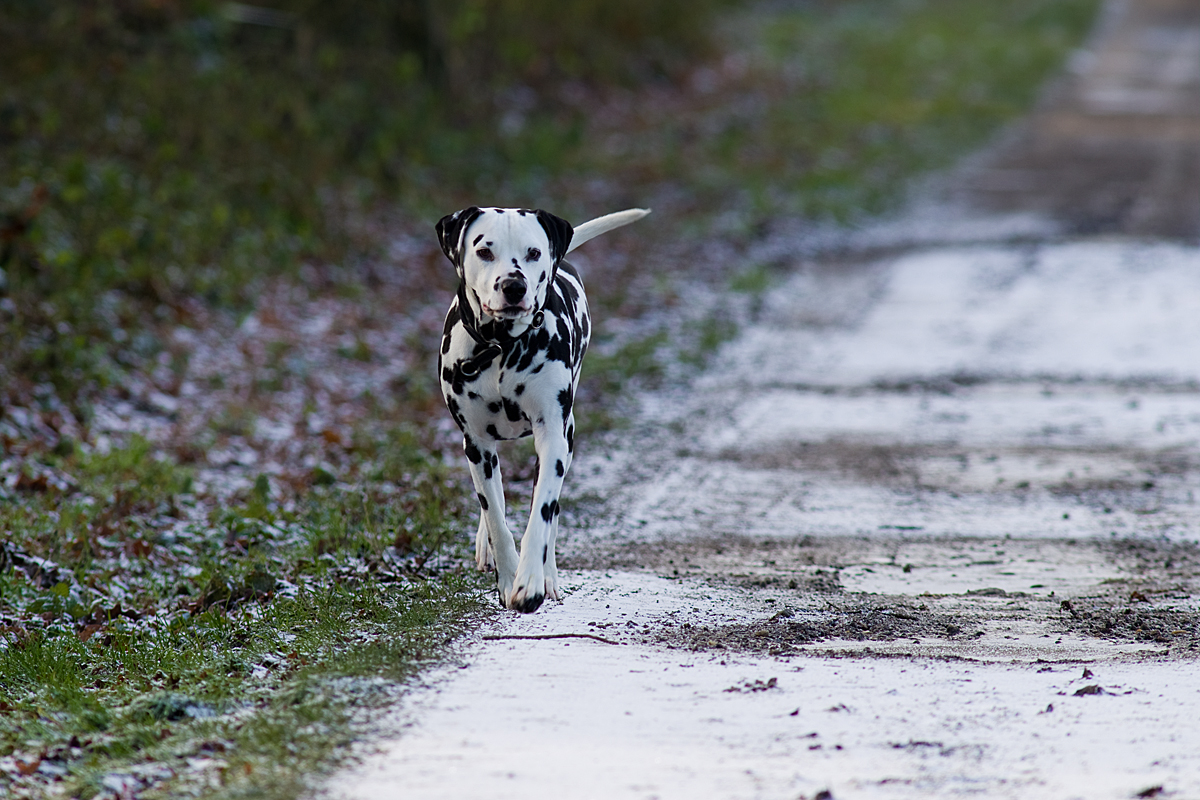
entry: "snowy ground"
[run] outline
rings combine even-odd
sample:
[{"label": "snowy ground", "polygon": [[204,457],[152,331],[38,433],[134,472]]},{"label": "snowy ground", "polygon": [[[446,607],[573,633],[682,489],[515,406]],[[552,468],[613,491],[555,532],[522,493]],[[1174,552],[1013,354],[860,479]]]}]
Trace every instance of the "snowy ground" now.
[{"label": "snowy ground", "polygon": [[581,575],[568,601],[532,618],[514,618],[506,634],[593,630],[628,642],[614,646],[586,639],[494,641],[474,650],[464,664],[435,677],[425,698],[407,712],[417,721],[398,742],[343,783],[347,798],[527,797],[548,794],[576,798],[812,798],[825,789],[838,798],[911,798],[958,796],[1021,798],[1126,798],[1155,786],[1200,787],[1200,734],[1193,722],[1200,700],[1194,662],[1163,659],[1151,650],[1102,653],[1083,642],[1080,661],[1044,662],[1024,657],[990,663],[958,658],[835,657],[817,652],[784,659],[735,653],[701,653],[635,644],[633,631],[672,617],[720,622],[762,612],[743,593],[637,574]]},{"label": "snowy ground", "polygon": [[[871,279],[825,280],[823,296],[853,313],[814,325],[797,307],[813,301],[811,275],[803,273],[768,297],[760,322],[725,350],[720,365],[688,392],[649,398],[639,448],[580,459],[575,486],[608,496],[607,510],[565,542],[566,560],[588,568],[569,573],[570,596],[531,617],[507,617],[494,635],[593,633],[621,644],[582,639],[478,641],[405,712],[412,727],[356,773],[346,797],[514,797],[550,791],[565,797],[815,797],[908,798],[940,796],[1125,798],[1160,785],[1180,798],[1200,791],[1200,679],[1196,676],[1200,518],[1193,494],[1200,445],[1199,317],[1184,298],[1200,296],[1200,251],[1182,246],[1094,242],[1040,246],[930,248],[862,267]],[[835,293],[863,293],[865,309]]]},{"label": "snowy ground", "polygon": [[[560,544],[569,596],[529,617],[505,616],[397,711],[398,737],[328,784],[337,797],[792,798],[1200,798],[1200,439],[1200,249],[1187,244],[1079,235],[1079,224],[1040,215],[1035,181],[1028,197],[1007,193],[1008,216],[973,213],[962,205],[916,207],[902,219],[864,231],[834,256],[814,257],[808,242],[782,234],[763,248],[796,255],[792,276],[761,299],[754,323],[722,350],[715,366],[686,389],[644,397],[641,417],[615,448],[579,457],[566,492],[579,498]],[[1150,52],[1167,40],[1182,53],[1200,40],[1200,19],[1186,3],[1111,2],[1107,21],[1052,108],[1035,114],[1031,130],[1050,125],[1064,148],[1064,113],[1089,132],[1194,125],[1192,108],[1140,111],[1135,91],[1123,107],[1106,85],[1188,88],[1197,81]],[[1033,168],[1037,146],[1015,139],[1020,149],[964,174]],[[1153,231],[1154,186],[1138,184],[1137,225]],[[586,634],[604,638],[517,639],[546,634]]]}]

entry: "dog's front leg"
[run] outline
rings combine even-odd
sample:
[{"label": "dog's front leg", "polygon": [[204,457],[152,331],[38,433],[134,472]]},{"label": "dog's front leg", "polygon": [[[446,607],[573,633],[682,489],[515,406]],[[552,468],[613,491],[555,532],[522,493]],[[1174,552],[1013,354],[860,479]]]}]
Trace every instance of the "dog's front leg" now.
[{"label": "dog's front leg", "polygon": [[[544,564],[544,575],[546,598],[560,602],[562,598],[558,588],[558,576],[556,562],[556,542],[560,517],[560,513],[555,513],[550,523],[548,538],[548,557]],[[570,470],[573,454],[568,451],[567,457],[564,461],[564,476]],[[569,423],[573,430],[573,417]],[[554,509],[559,510],[558,504]]]},{"label": "dog's front leg", "polygon": [[566,436],[557,426],[534,425],[535,445],[539,460],[539,468],[528,525],[521,546],[520,560],[508,607],[526,613],[536,611],[548,593],[557,599],[557,574],[555,569],[553,587],[547,584],[547,568],[551,561],[555,526],[559,513],[559,497],[571,455]]},{"label": "dog's front leg", "polygon": [[511,594],[514,578],[518,564],[518,555],[513,537],[507,526],[505,518],[505,501],[498,456],[494,447],[476,443],[469,437],[465,437],[464,443],[473,482],[479,499],[482,517],[480,530],[477,536],[477,565],[486,570],[487,560],[481,560],[479,534],[487,533],[487,546],[497,569],[497,585],[500,603],[504,605]]}]

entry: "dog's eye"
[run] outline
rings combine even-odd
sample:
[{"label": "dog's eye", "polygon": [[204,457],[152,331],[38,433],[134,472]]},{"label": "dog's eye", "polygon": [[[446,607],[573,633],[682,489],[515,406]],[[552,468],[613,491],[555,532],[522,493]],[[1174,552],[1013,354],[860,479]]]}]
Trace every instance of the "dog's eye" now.
[{"label": "dog's eye", "polygon": [[539,248],[529,248],[526,258],[527,261],[535,261],[539,260],[542,254]]},{"label": "dog's eye", "polygon": [[494,260],[495,257],[493,253],[490,249],[485,247],[477,250],[476,254],[481,260],[490,262]]}]

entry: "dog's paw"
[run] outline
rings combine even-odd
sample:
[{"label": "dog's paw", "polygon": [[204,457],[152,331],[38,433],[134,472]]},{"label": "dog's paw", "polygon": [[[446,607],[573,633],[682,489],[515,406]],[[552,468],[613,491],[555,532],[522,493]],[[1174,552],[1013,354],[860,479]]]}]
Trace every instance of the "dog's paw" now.
[{"label": "dog's paw", "polygon": [[532,592],[528,587],[522,586],[517,588],[509,595],[508,608],[523,613],[533,613],[541,606],[546,596],[543,591]]},{"label": "dog's paw", "polygon": [[489,572],[493,570],[495,566],[494,554],[485,539],[481,547],[477,542],[476,556],[475,560],[478,571],[483,572]]},{"label": "dog's paw", "polygon": [[559,602],[563,599],[559,590],[557,572],[553,565],[547,564],[546,572],[544,581],[546,598]]},{"label": "dog's paw", "polygon": [[477,570],[481,572],[491,572],[494,568],[494,560],[491,551],[485,548],[484,552],[482,556],[478,553],[476,555],[476,562]]},{"label": "dog's paw", "polygon": [[523,547],[521,559],[516,570],[508,603],[510,609],[524,613],[532,613],[540,607],[546,596],[545,587],[545,571],[543,563],[530,552],[526,552]]},{"label": "dog's paw", "polygon": [[476,550],[475,557],[477,569],[482,572],[488,572],[494,567],[495,561],[484,520],[481,520],[476,539]]},{"label": "dog's paw", "polygon": [[513,608],[512,603],[514,575],[510,574],[507,577],[502,569],[497,568],[496,572],[497,578],[497,588],[499,601],[501,608]]}]

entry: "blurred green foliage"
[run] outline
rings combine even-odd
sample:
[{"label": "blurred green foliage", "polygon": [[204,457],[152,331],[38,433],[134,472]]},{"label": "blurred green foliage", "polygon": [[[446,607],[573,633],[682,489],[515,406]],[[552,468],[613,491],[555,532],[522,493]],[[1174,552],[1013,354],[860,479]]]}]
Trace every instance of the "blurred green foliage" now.
[{"label": "blurred green foliage", "polygon": [[1008,2],[964,2],[960,0],[927,0],[904,3],[853,2],[833,4],[833,13],[819,15],[805,9],[778,17],[766,33],[766,45],[773,59],[784,65],[791,91],[773,106],[768,123],[755,131],[753,144],[740,148],[739,167],[754,173],[761,188],[783,173],[789,198],[781,198],[778,190],[760,192],[771,202],[801,213],[823,212],[845,217],[863,210],[880,210],[893,198],[897,182],[916,172],[946,166],[1005,122],[1026,110],[1047,78],[1090,27],[1097,7],[1095,0],[1012,0]]},{"label": "blurred green foliage", "polygon": [[347,263],[381,245],[364,220],[386,205],[427,220],[470,203],[553,204],[567,214],[577,212],[597,190],[609,202],[648,203],[667,186],[677,217],[736,209],[754,222],[780,212],[847,219],[894,203],[908,176],[949,162],[1030,104],[1039,86],[1090,26],[1098,0],[821,0],[761,6],[727,0],[447,0],[360,0],[345,3],[281,0],[265,6],[192,0],[92,0],[64,3],[0,0],[0,329],[9,345],[0,356],[0,387],[50,381],[66,396],[84,395],[156,353],[155,322],[187,320],[197,304],[246,309],[266,276],[288,273],[303,262]]},{"label": "blurred green foliage", "polygon": [[729,57],[693,75],[691,96],[683,104],[669,97],[620,121],[622,130],[602,130],[625,173],[644,183],[672,180],[686,184],[695,209],[734,206],[756,221],[772,215],[789,214],[846,221],[884,210],[902,194],[906,180],[923,171],[947,166],[1002,125],[1028,109],[1047,79],[1091,26],[1098,0],[813,0],[806,2],[765,5],[736,16],[726,35]]},{"label": "blurred green foliage", "polygon": [[234,307],[251,300],[259,277],[288,270],[301,259],[336,260],[354,251],[345,220],[383,198],[431,215],[496,185],[512,167],[545,162],[577,139],[578,122],[563,117],[531,137],[496,137],[500,109],[513,103],[511,91],[567,79],[618,84],[661,73],[702,45],[708,10],[718,1],[479,0],[328,3],[300,0],[264,7],[183,0],[105,0],[49,4],[23,0],[2,0],[0,9],[0,230],[0,293],[12,301],[0,309],[0,322],[21,348],[3,359],[11,373],[66,384],[105,382],[122,365],[106,361],[116,343],[127,358],[140,354],[113,333],[134,326],[147,307],[184,313],[190,297]]}]

